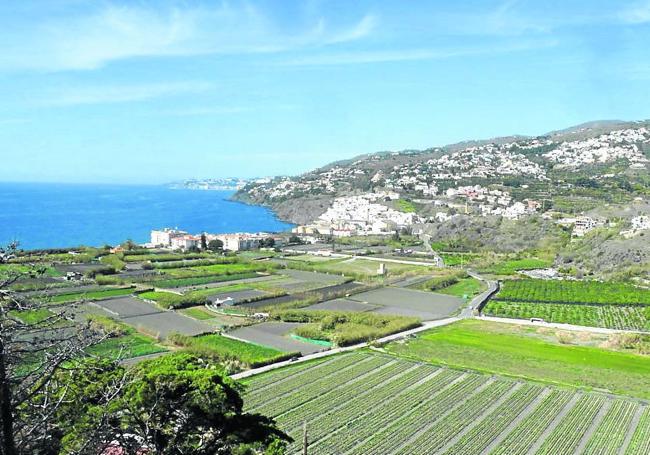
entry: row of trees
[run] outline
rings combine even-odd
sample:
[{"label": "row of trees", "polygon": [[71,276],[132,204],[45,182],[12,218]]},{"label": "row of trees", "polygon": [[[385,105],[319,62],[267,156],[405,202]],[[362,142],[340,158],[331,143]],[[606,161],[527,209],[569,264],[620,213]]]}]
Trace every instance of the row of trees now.
[{"label": "row of trees", "polygon": [[[4,268],[0,277],[0,455],[49,454],[216,454],[281,453],[288,437],[276,428],[273,421],[263,416],[244,413],[240,386],[226,376],[222,367],[210,359],[187,353],[172,354],[128,367],[90,355],[87,349],[115,335],[83,319],[77,307],[62,308],[48,303],[46,298],[25,297],[11,290],[15,283],[40,277],[44,271],[32,266],[29,270]],[[35,323],[26,323],[19,317],[24,312],[44,311],[50,315]],[[10,261],[17,249],[16,244],[0,249],[0,264]]]}]

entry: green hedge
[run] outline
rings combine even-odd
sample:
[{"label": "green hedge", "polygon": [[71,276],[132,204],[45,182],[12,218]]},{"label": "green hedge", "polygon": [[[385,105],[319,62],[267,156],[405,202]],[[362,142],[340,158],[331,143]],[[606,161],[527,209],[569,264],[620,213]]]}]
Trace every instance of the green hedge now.
[{"label": "green hedge", "polygon": [[308,323],[294,331],[297,335],[312,339],[329,341],[339,346],[344,346],[377,339],[394,333],[403,331],[420,326],[421,322],[419,318],[378,314],[374,313],[340,312],[317,310],[306,310],[292,309],[271,312],[271,317],[287,322]]}]

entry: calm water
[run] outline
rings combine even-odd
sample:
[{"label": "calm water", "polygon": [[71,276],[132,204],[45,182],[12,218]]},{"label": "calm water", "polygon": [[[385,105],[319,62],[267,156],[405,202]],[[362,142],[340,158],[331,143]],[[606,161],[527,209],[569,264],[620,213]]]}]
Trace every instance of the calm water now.
[{"label": "calm water", "polygon": [[173,190],[160,186],[136,186],[0,183],[0,245],[16,239],[24,249],[86,245],[97,246],[107,244],[116,244],[130,238],[137,242],[147,242],[151,228],[178,227],[193,233],[204,231],[216,233],[237,232],[280,231],[288,229],[291,225],[281,222],[268,209],[227,201],[233,191],[207,191]]}]

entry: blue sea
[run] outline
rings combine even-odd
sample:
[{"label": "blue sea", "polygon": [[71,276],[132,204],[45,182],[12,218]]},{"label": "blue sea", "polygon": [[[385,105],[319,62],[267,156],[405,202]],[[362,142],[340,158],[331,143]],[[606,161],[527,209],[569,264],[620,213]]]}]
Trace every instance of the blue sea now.
[{"label": "blue sea", "polygon": [[96,246],[120,243],[129,238],[139,243],[149,241],[149,230],[166,227],[176,227],[194,233],[206,231],[211,233],[275,231],[288,230],[292,225],[279,221],[269,209],[228,201],[234,191],[206,191],[170,189],[163,186],[129,186],[107,185],[0,183],[0,245],[17,239],[23,249],[36,249],[54,247],[69,247],[81,245]]}]

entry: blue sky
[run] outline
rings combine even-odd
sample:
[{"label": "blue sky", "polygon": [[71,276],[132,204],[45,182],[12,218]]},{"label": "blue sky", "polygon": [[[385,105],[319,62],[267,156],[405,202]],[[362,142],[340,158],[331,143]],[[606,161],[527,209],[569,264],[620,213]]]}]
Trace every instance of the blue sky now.
[{"label": "blue sky", "polygon": [[537,134],[596,119],[644,119],[650,117],[650,0],[450,1],[137,1],[27,0],[0,4],[0,181],[158,183],[192,177],[255,176],[299,173],[337,159],[375,151],[423,148],[465,140],[513,134]]}]

